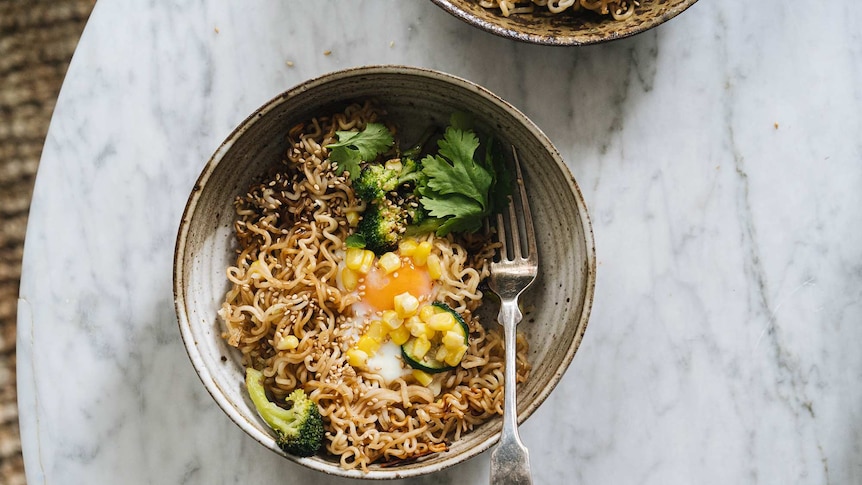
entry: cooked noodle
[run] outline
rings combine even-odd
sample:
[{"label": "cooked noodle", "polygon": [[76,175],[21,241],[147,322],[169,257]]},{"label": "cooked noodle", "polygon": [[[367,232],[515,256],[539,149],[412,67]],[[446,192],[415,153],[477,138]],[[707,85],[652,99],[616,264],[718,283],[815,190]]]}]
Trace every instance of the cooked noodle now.
[{"label": "cooked noodle", "polygon": [[633,16],[636,7],[641,5],[639,0],[512,0],[480,0],[479,5],[490,9],[499,8],[502,14],[507,17],[513,14],[529,13],[534,12],[536,6],[545,7],[553,14],[558,14],[567,10],[576,11],[583,8],[602,15],[610,15],[616,20],[623,20]]},{"label": "cooked noodle", "polygon": [[[226,270],[231,287],[219,312],[225,324],[224,338],[242,352],[243,364],[263,371],[267,391],[279,401],[300,386],[318,405],[326,427],[325,445],[328,452],[338,457],[342,467],[366,470],[370,464],[410,459],[446,450],[450,443],[494,415],[502,414],[503,366],[503,339],[496,325],[487,331],[474,315],[481,302],[480,282],[488,275],[488,261],[495,248],[475,236],[437,238],[431,235],[421,237],[433,243],[433,251],[442,261],[443,275],[436,283],[434,298],[445,302],[462,315],[470,328],[469,349],[458,368],[438,374],[429,386],[420,385],[407,374],[388,382],[375,372],[355,369],[347,363],[346,352],[354,344],[360,331],[350,309],[361,297],[338,288],[338,269],[344,254],[344,239],[352,232],[346,214],[363,212],[365,204],[356,196],[346,177],[336,175],[327,158],[326,145],[335,141],[335,130],[361,129],[381,116],[369,103],[349,106],[342,113],[310,120],[291,129],[284,165],[236,201],[237,220],[235,226],[239,247],[235,265]],[[518,336],[518,382],[527,379],[526,340]],[[300,345],[293,350],[277,350],[278,343],[287,335],[296,335]]]}]

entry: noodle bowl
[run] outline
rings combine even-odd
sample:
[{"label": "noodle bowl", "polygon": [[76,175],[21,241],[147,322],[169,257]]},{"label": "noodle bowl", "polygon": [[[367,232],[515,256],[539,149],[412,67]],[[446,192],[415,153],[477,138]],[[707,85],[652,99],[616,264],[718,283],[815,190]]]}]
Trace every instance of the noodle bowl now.
[{"label": "noodle bowl", "polygon": [[467,0],[431,0],[437,5],[457,18],[485,31],[511,39],[545,45],[572,46],[596,44],[624,38],[643,32],[674,18],[698,0]]},{"label": "noodle bowl", "polygon": [[[362,369],[349,365],[347,354],[370,324],[367,310],[356,309],[363,299],[363,291],[348,291],[338,277],[344,264],[345,242],[352,230],[348,214],[364,212],[365,203],[357,197],[346,175],[337,175],[325,147],[336,140],[336,131],[363,129],[368,123],[380,121],[381,115],[370,103],[349,105],[343,112],[317,117],[291,128],[284,163],[236,200],[237,261],[225,273],[231,285],[219,314],[225,325],[223,337],[242,353],[242,365],[262,370],[267,390],[279,401],[300,387],[318,404],[326,428],[325,451],[337,457],[342,468],[367,470],[370,464],[408,460],[447,450],[449,444],[493,416],[502,414],[504,346],[499,328],[485,329],[476,313],[484,296],[478,286],[487,275],[494,245],[480,237],[465,235],[439,237],[429,234],[418,237],[418,242],[428,241],[443,270],[423,301],[442,301],[463,316],[469,328],[469,347],[459,367],[436,375],[430,384],[421,384],[407,372],[388,377],[374,368]],[[526,381],[529,371],[526,338],[519,336],[518,382]],[[285,348],[279,344],[290,336],[296,336],[296,348]]]},{"label": "noodle bowl", "polygon": [[[421,389],[410,375],[360,371],[351,379],[363,379],[367,395],[359,396],[354,386],[333,386],[344,351],[331,343],[337,333],[348,341],[352,337],[336,325],[351,320],[358,334],[366,331],[368,311],[361,308],[381,291],[348,290],[337,269],[347,258],[342,239],[360,211],[361,203],[324,165],[306,163],[314,157],[326,161],[320,148],[331,137],[332,121],[339,112],[344,123],[376,116],[398,128],[398,139],[414,142],[429,125],[443,126],[455,110],[473,114],[477,129],[518,148],[527,187],[541,187],[529,192],[543,266],[533,288],[523,296],[525,318],[518,328],[527,337],[518,344],[527,379],[518,385],[518,421],[526,420],[547,400],[575,355],[587,325],[592,301],[596,266],[591,227],[583,199],[559,152],[535,124],[508,103],[474,83],[440,72],[406,66],[369,66],[330,73],[304,82],[275,97],[245,118],[215,151],[194,183],[178,229],[173,270],[173,289],[179,329],[190,360],[202,384],[229,420],[265,449],[309,469],[345,478],[386,479],[416,477],[445,469],[487,451],[499,438],[502,420],[497,413],[501,398],[485,399],[499,385],[501,345],[493,315],[497,305],[484,293],[481,305],[466,295],[478,296],[484,287],[473,282],[486,271],[482,260],[493,251],[480,237],[420,237],[416,241],[433,242],[434,255],[447,261],[445,271],[420,292],[425,301],[442,300],[456,308],[468,327],[470,348],[457,367]],[[272,402],[283,398],[288,389],[304,390],[306,383],[319,383],[319,392],[307,387],[315,408],[326,414],[329,435],[323,445],[344,450],[354,435],[362,438],[353,454],[338,455],[326,448],[305,459],[283,451],[242,381],[249,363],[268,373],[260,382]],[[345,420],[373,414],[405,428],[398,437],[383,435],[361,419],[352,428]],[[352,102],[371,99],[385,112],[385,119],[363,105],[345,110]],[[218,448],[233,455],[249,443],[235,441],[220,443]],[[413,272],[398,270],[413,286],[426,278],[419,267]],[[417,405],[404,410],[389,402],[406,402],[403,392],[416,393]],[[203,424],[225,434],[225,422],[210,414]],[[439,450],[445,444],[448,451],[419,456],[417,449]],[[294,339],[298,353],[281,350]],[[383,346],[375,358],[392,356]],[[315,265],[300,273],[295,269],[307,263]],[[442,400],[445,385],[452,396]],[[315,204],[326,204],[329,215]]]}]

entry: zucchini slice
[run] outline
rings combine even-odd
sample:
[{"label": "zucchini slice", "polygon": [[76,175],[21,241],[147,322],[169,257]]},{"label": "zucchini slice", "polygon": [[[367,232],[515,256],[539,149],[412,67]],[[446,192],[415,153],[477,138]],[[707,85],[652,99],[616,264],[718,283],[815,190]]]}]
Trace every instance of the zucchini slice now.
[{"label": "zucchini slice", "polygon": [[[431,374],[438,373],[453,369],[460,363],[460,359],[453,365],[444,361],[439,360],[435,357],[440,349],[443,345],[439,331],[430,341],[430,347],[420,359],[415,348],[418,340],[416,337],[412,337],[401,346],[402,357],[411,367]],[[469,346],[469,330],[467,324],[459,314],[445,303],[436,300],[432,305],[449,313],[454,317],[457,323],[454,327],[455,330],[462,334],[464,344]]]}]

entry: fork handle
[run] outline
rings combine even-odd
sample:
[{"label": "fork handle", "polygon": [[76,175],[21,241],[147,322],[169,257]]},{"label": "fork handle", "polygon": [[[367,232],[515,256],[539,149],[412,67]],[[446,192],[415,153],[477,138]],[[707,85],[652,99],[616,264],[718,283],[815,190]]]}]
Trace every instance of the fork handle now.
[{"label": "fork handle", "polygon": [[516,325],[522,320],[522,315],[516,300],[503,300],[497,319],[504,329],[505,356],[504,383],[504,406],[503,427],[499,444],[492,452],[490,480],[492,484],[532,485],[528,451],[519,438],[517,419],[516,392]]}]

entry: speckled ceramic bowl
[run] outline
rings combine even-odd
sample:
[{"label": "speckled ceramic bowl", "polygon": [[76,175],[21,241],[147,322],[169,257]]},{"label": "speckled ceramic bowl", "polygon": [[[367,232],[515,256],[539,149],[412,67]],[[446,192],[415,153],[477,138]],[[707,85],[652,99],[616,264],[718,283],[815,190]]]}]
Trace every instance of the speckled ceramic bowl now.
[{"label": "speckled ceramic bowl", "polygon": [[582,195],[554,146],[534,124],[512,106],[480,86],[443,73],[409,67],[383,66],[339,71],[305,82],[276,97],[248,117],[221,145],[204,168],[191,193],[179,228],[174,263],[174,293],[179,325],[190,359],[207,390],[228,416],[250,436],[273,451],[310,468],[334,475],[358,478],[385,479],[415,476],[439,470],[463,461],[491,447],[499,437],[501,419],[491,420],[452,444],[448,451],[397,467],[372,466],[368,473],[340,468],[336,459],[323,455],[303,459],[284,454],[276,445],[272,432],[258,416],[245,390],[239,352],[221,339],[222,323],[216,314],[229,287],[224,270],[234,262],[233,203],[267,168],[279,163],[286,148],[286,130],[295,123],[336,108],[350,100],[373,98],[388,112],[388,117],[407,130],[421,131],[432,121],[445,122],[453,111],[471,111],[483,128],[492,131],[497,138],[518,147],[538,231],[541,266],[539,278],[523,301],[528,313],[520,328],[528,337],[533,370],[528,382],[519,389],[519,416],[524,421],[548,397],[571,361],[585,331],[592,302],[596,267],[592,231]]},{"label": "speckled ceramic bowl", "polygon": [[676,16],[695,3],[698,0],[642,0],[634,15],[626,19],[617,21],[608,16],[603,16],[584,9],[577,11],[568,10],[556,15],[550,13],[546,7],[535,7],[533,13],[513,14],[508,17],[503,16],[499,9],[490,9],[481,7],[478,0],[431,0],[436,4],[454,16],[474,26],[497,35],[525,42],[548,45],[569,46],[594,44],[631,36],[652,28]]}]

